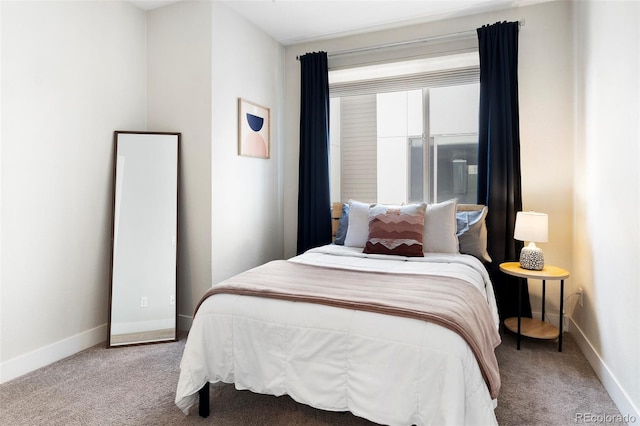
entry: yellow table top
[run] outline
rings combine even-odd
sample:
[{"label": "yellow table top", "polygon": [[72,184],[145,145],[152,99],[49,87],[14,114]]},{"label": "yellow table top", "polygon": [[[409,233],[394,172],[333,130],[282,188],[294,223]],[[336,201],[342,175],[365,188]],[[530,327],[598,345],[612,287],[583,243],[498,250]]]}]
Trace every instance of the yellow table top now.
[{"label": "yellow table top", "polygon": [[542,270],[537,271],[535,270],[530,270],[521,268],[519,262],[505,262],[499,265],[500,270],[510,275],[523,278],[539,279],[544,280],[560,280],[568,278],[571,274],[566,270],[557,266],[545,265]]}]

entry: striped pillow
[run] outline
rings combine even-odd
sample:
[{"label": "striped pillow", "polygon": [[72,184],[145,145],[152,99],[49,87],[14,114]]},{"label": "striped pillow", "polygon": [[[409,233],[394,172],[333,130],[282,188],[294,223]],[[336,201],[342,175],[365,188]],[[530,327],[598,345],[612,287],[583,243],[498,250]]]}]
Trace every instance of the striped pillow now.
[{"label": "striped pillow", "polygon": [[411,257],[423,257],[423,235],[425,219],[426,203],[403,206],[392,206],[376,204],[369,208],[369,232],[367,241],[363,252],[370,254],[380,254],[397,255]]}]

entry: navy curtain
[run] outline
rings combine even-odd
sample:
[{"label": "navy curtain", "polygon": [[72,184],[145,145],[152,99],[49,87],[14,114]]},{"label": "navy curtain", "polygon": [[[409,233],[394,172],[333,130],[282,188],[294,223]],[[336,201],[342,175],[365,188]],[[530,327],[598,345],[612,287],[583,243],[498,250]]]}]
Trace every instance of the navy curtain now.
[{"label": "navy curtain", "polygon": [[332,238],[331,221],[331,207],[329,183],[329,93],[327,55],[325,51],[305,54],[299,58],[301,65],[300,147],[299,164],[298,213],[297,253],[301,253],[310,248],[330,243]]},{"label": "navy curtain", "polygon": [[[498,270],[499,264],[506,261],[517,261],[523,244],[513,238],[516,212],[522,210],[517,66],[518,62],[518,22],[504,22],[477,28],[479,45],[480,75],[479,146],[478,169],[478,202],[486,204],[490,210],[487,217],[488,239],[488,251],[493,260],[489,270],[495,288],[501,319],[517,316],[518,310],[518,280],[507,276]],[[531,317],[531,310],[526,280],[524,280],[521,307],[523,316]]]}]

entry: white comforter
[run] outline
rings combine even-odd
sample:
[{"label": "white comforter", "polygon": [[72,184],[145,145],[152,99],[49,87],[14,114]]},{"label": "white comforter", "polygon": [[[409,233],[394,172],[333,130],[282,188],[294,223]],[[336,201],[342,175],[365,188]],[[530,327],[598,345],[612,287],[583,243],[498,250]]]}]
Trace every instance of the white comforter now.
[{"label": "white comforter", "polygon": [[[348,411],[378,423],[397,425],[477,425],[496,424],[495,407],[474,356],[466,343],[454,332],[434,324],[418,320],[312,304],[229,294],[218,294],[204,301],[194,319],[184,351],[175,402],[186,414],[198,398],[197,392],[207,382],[235,383],[235,387],[265,394],[280,395],[287,394],[297,401],[321,409],[333,411]],[[466,255],[427,254],[422,258],[362,254],[359,249],[330,245],[311,250],[289,261],[361,270],[455,276],[473,285],[486,296],[497,327],[499,322],[493,289],[485,269],[477,259]]]}]

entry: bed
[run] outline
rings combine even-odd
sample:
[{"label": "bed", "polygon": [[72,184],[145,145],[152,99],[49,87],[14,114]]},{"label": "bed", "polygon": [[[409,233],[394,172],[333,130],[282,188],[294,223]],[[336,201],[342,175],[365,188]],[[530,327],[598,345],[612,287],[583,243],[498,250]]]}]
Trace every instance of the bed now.
[{"label": "bed", "polygon": [[[349,204],[349,223],[345,241],[315,248],[288,260],[270,262],[217,284],[204,296],[197,308],[181,362],[175,402],[186,415],[200,398],[200,415],[208,415],[208,385],[217,382],[234,383],[237,389],[278,396],[286,394],[301,403],[325,410],[349,412],[377,423],[394,425],[461,424],[497,424],[494,412],[500,385],[494,349],[500,342],[498,331],[499,322],[493,289],[483,262],[487,254],[481,250],[475,255],[458,253],[464,247],[459,228],[481,235],[486,208],[477,211],[476,222],[460,220],[462,206],[453,205],[455,249],[432,245],[439,233],[451,233],[451,207],[424,206],[422,242],[433,239],[421,248],[420,256],[369,252],[366,247],[372,241],[369,231],[362,241],[364,207],[353,202]],[[446,226],[438,217],[439,213],[446,218]],[[358,220],[358,206],[363,216]]]}]

